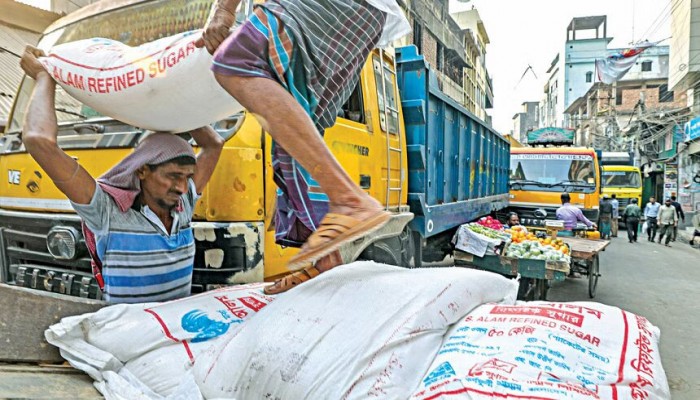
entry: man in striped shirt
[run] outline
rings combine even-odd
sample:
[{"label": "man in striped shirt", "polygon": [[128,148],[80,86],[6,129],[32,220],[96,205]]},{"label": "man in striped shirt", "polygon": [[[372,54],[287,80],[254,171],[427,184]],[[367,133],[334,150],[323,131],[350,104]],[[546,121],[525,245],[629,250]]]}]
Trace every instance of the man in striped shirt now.
[{"label": "man in striped shirt", "polygon": [[143,140],[132,153],[96,181],[93,177],[57,145],[58,130],[55,111],[55,82],[36,58],[44,53],[29,45],[22,58],[21,65],[25,72],[36,81],[33,95],[29,105],[22,138],[27,150],[69,200],[84,222],[86,241],[93,257],[93,271],[102,290],[104,300],[115,303],[137,303],[170,300],[190,295],[195,248],[193,233],[190,225],[196,200],[208,181],[218,161],[224,142],[209,126],[189,132],[201,149],[197,157],[188,141],[168,133],[154,133]]},{"label": "man in striped shirt", "polygon": [[268,0],[256,6],[250,18],[229,37],[229,32],[240,0],[218,0],[198,46],[205,46],[214,55],[213,70],[218,82],[249,111],[254,114],[275,142],[273,153],[275,180],[282,192],[275,217],[276,239],[278,243],[302,248],[289,262],[290,270],[302,269],[266,288],[268,294],[280,293],[315,276],[343,262],[337,250],[345,244],[372,233],[388,222],[389,215],[378,201],[371,197],[343,170],[322,139],[323,131],[334,124],[338,112],[358,83],[360,71],[373,48],[386,45],[410,32],[410,26],[396,0]]}]

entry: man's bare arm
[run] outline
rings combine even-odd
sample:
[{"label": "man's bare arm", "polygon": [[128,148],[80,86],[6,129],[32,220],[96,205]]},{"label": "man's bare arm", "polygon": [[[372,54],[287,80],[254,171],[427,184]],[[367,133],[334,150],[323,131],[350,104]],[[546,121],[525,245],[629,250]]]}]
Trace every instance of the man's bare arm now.
[{"label": "man's bare arm", "polygon": [[36,80],[33,94],[30,101],[22,135],[22,139],[26,149],[53,181],[57,187],[72,201],[79,204],[89,204],[95,191],[95,181],[77,162],[58,147],[57,140],[58,129],[55,111],[55,82],[36,57],[43,55],[42,51],[28,45],[20,63],[26,74]]},{"label": "man's bare arm", "polygon": [[230,32],[230,28],[234,25],[236,12],[241,0],[217,0],[203,32],[202,37],[195,42],[196,47],[201,47],[205,46],[210,54],[213,54],[219,46],[226,38]]},{"label": "man's bare arm", "polygon": [[208,182],[215,168],[220,156],[224,144],[223,140],[209,125],[190,132],[191,136],[200,148],[197,158],[197,164],[193,180],[198,193],[201,193]]}]

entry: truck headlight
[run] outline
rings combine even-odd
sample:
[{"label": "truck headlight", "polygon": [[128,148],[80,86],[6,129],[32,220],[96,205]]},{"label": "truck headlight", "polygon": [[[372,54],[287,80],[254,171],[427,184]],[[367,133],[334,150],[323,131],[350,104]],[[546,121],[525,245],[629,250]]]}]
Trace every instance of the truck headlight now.
[{"label": "truck headlight", "polygon": [[70,227],[54,227],[48,232],[46,242],[48,251],[55,259],[62,260],[71,260],[76,257],[78,244],[80,235],[76,230]]}]

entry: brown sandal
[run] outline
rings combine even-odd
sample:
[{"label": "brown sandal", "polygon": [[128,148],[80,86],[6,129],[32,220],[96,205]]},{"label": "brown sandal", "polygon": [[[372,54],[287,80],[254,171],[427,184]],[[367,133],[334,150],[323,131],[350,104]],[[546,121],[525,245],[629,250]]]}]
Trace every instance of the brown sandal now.
[{"label": "brown sandal", "polygon": [[313,264],[301,270],[297,271],[278,280],[272,285],[267,286],[263,289],[265,294],[272,295],[282,293],[292,288],[317,276],[321,273]]},{"label": "brown sandal", "polygon": [[391,214],[384,211],[378,211],[372,216],[364,220],[359,220],[349,216],[332,213],[328,213],[322,220],[320,225],[317,229],[307,240],[300,253],[292,257],[289,262],[288,266],[290,270],[296,270],[323,258],[338,249],[343,245],[375,232],[383,226],[390,220]]},{"label": "brown sandal", "polygon": [[313,278],[326,271],[343,264],[342,256],[339,251],[336,250],[321,259],[314,265],[310,265],[303,269],[295,272],[282,278],[277,280],[273,285],[266,286],[264,289],[265,294],[272,295],[282,293],[296,286]]}]

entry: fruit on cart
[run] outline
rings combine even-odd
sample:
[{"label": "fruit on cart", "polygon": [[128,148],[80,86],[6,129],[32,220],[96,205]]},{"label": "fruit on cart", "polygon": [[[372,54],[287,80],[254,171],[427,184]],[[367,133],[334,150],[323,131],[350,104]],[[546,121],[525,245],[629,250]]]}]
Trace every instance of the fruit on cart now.
[{"label": "fruit on cart", "polygon": [[494,239],[506,240],[510,238],[510,236],[501,231],[482,225],[478,223],[471,223],[467,225],[468,229],[474,232],[485,236],[489,238]]},{"label": "fruit on cart", "polygon": [[561,261],[570,263],[569,250],[567,245],[562,242],[562,246],[557,245],[545,244],[537,240],[527,240],[520,242],[513,241],[508,247],[505,255],[509,257],[528,259],[534,259],[550,261]]},{"label": "fruit on cart", "polygon": [[479,219],[476,223],[482,226],[490,228],[499,231],[503,229],[503,225],[496,219],[494,219],[490,216],[486,216],[488,217],[483,217]]}]

